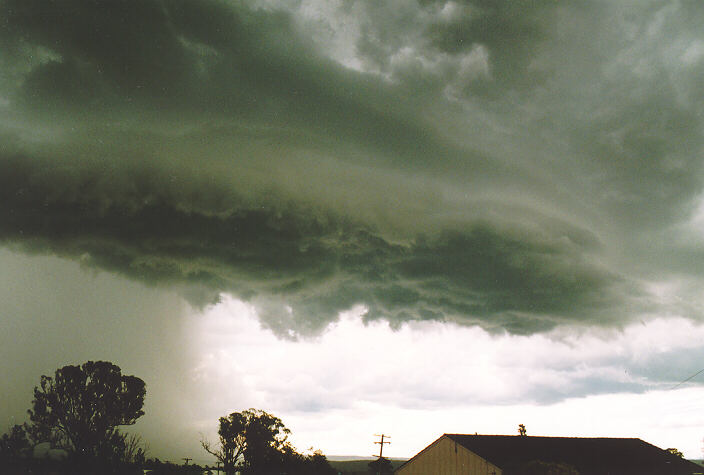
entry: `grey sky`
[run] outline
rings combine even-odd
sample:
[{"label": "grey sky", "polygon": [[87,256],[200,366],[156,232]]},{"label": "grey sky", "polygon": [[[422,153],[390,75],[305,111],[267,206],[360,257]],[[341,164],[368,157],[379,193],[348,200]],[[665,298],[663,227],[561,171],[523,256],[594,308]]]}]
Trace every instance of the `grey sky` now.
[{"label": "grey sky", "polygon": [[[279,301],[293,309],[288,331],[315,332],[355,303],[367,304],[370,318],[383,317],[398,322],[416,319],[449,319],[517,333],[543,331],[566,322],[615,323],[626,321],[648,301],[639,281],[656,265],[658,273],[681,272],[682,253],[700,260],[699,244],[671,242],[672,227],[688,222],[701,192],[701,134],[698,30],[686,27],[700,9],[694,4],[634,6],[573,2],[406,3],[397,10],[371,2],[343,4],[328,21],[347,15],[359,30],[349,39],[359,69],[345,68],[315,40],[326,18],[319,18],[309,32],[301,4],[256,8],[222,2],[185,2],[96,5],[84,3],[7,2],[3,3],[3,107],[9,120],[3,125],[3,239],[29,250],[52,252],[149,282],[198,284],[215,296],[221,290],[267,303],[264,318],[274,327],[289,318],[270,302]],[[591,43],[580,37],[588,24],[594,27]]]},{"label": "grey sky", "polygon": [[[396,330],[409,322],[427,321],[479,327],[493,335],[581,334],[592,329],[611,331],[669,316],[702,322],[704,303],[698,291],[704,279],[704,172],[702,165],[704,93],[704,5],[695,1],[341,1],[236,1],[192,0],[123,2],[0,0],[0,242],[4,247],[0,276],[16,288],[2,305],[20,334],[36,334],[29,325],[44,310],[23,304],[29,295],[74,295],[50,271],[40,271],[31,283],[18,277],[26,259],[38,259],[48,270],[75,262],[113,280],[128,301],[141,302],[161,315],[171,305],[206,309],[225,293],[252,304],[262,325],[282,338],[319,337],[344,311],[363,305],[365,322],[386,321]],[[121,306],[102,312],[86,303],[78,320],[98,329],[124,314],[145,315]],[[611,383],[586,376],[573,394],[612,392]],[[646,379],[670,381],[666,361],[638,369]],[[558,400],[565,395],[551,387],[535,389],[535,400]],[[70,308],[58,305],[50,312],[57,321],[74,321]],[[652,386],[629,380],[617,390],[641,392]],[[691,360],[680,364],[697,371]]]}]

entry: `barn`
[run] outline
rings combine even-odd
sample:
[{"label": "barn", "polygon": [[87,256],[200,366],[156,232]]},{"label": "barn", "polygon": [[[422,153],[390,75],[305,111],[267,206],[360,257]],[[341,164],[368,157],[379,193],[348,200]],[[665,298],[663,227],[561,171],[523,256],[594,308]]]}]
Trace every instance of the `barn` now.
[{"label": "barn", "polygon": [[698,465],[636,438],[581,438],[487,435],[444,434],[396,470],[397,475],[618,475],[688,475],[704,473],[704,469]]}]

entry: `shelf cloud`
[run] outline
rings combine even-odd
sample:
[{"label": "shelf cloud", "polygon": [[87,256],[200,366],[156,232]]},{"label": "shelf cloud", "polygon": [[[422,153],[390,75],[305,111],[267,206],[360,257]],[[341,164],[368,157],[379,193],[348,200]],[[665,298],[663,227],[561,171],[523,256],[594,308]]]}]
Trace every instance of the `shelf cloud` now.
[{"label": "shelf cloud", "polygon": [[173,288],[201,307],[226,292],[254,304],[262,323],[282,337],[319,334],[345,310],[363,304],[366,319],[384,319],[397,328],[409,321],[432,320],[479,326],[490,332],[531,335],[564,326],[621,326],[657,312],[701,319],[701,301],[681,302],[653,290],[664,282],[685,296],[702,278],[703,238],[699,216],[703,185],[701,156],[704,50],[700,28],[704,9],[695,3],[587,4],[578,1],[496,2],[252,2],[196,0],[123,2],[3,0],[0,4],[0,169],[0,238],[3,244],[24,252],[57,255],[153,285]]}]

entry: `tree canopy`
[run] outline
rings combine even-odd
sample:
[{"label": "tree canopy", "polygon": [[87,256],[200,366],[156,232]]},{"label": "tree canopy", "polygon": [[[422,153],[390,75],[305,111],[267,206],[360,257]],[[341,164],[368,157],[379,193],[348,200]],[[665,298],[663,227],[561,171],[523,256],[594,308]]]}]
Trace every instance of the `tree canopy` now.
[{"label": "tree canopy", "polygon": [[368,464],[368,471],[370,475],[389,475],[393,474],[394,469],[392,464],[390,460],[384,457],[379,457],[378,459],[373,461]]},{"label": "tree canopy", "polygon": [[684,456],[683,453],[676,448],[667,448],[666,451],[681,458],[685,457]]},{"label": "tree canopy", "polygon": [[11,460],[17,459],[25,455],[27,455],[31,447],[26,435],[24,428],[20,425],[13,425],[9,431],[9,432],[0,436],[0,463],[4,463]]},{"label": "tree canopy", "polygon": [[229,475],[237,471],[247,474],[271,474],[276,473],[326,475],[335,473],[322,453],[316,452],[308,457],[298,453],[288,441],[289,430],[278,417],[257,409],[250,409],[240,412],[235,412],[219,419],[219,443],[214,445],[204,440],[200,442],[205,450],[216,457],[223,466],[225,473]]},{"label": "tree canopy", "polygon": [[93,457],[112,458],[115,454],[115,448],[124,445],[125,437],[116,430],[118,426],[134,424],[144,413],[142,409],[146,392],[144,381],[138,377],[123,375],[119,367],[109,362],[101,361],[89,361],[80,366],[68,365],[56,370],[53,378],[42,374],[39,386],[34,388],[34,397],[32,407],[29,411],[30,423],[26,428],[35,443],[49,441],[55,447],[65,449],[71,454],[81,457]]},{"label": "tree canopy", "polygon": [[258,470],[264,470],[274,466],[279,462],[287,447],[287,439],[289,431],[278,417],[256,409],[249,409],[241,412],[235,412],[225,417],[219,418],[219,443],[216,447],[206,441],[201,441],[203,448],[217,458],[221,462],[226,473],[234,473],[236,465],[244,471],[254,473]]}]

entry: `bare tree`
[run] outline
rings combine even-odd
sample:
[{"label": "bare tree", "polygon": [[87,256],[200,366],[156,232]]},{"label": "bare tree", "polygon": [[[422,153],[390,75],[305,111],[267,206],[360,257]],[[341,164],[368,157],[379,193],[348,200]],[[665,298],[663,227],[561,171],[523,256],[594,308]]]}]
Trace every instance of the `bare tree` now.
[{"label": "bare tree", "polygon": [[132,464],[143,464],[146,459],[148,450],[148,444],[144,443],[140,435],[134,434],[125,434],[123,438],[124,443],[123,456],[123,461]]}]

